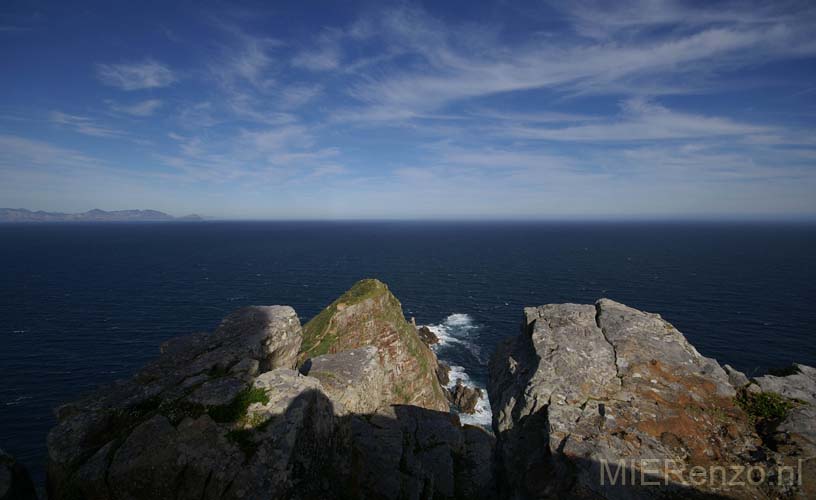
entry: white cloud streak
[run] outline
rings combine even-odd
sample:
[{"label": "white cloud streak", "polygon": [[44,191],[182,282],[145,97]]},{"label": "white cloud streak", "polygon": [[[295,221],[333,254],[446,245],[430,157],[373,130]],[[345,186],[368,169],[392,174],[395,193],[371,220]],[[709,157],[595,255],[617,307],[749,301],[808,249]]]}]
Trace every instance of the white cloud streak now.
[{"label": "white cloud streak", "polygon": [[147,59],[141,62],[116,64],[105,64],[101,63],[96,65],[97,76],[102,83],[128,91],[166,87],[176,82],[178,78],[174,72],[168,67],[151,59]]},{"label": "white cloud streak", "polygon": [[706,116],[673,111],[660,105],[641,99],[632,99],[623,103],[623,119],[601,123],[593,123],[557,128],[532,127],[528,126],[507,127],[497,132],[519,138],[558,141],[589,141],[597,143],[612,142],[662,140],[752,135],[770,133],[770,128],[735,122],[724,118]]},{"label": "white cloud streak", "polygon": [[55,124],[69,129],[81,134],[97,137],[106,138],[121,137],[127,134],[120,130],[100,124],[92,118],[64,113],[60,111],[52,111],[49,116],[49,121]]},{"label": "white cloud streak", "polygon": [[418,10],[404,9],[390,12],[374,21],[366,34],[377,33],[393,51],[418,56],[425,64],[413,64],[413,70],[400,69],[364,79],[351,88],[350,94],[371,110],[361,114],[371,120],[401,118],[424,113],[459,101],[502,93],[546,88],[565,93],[621,93],[635,95],[663,90],[673,93],[671,81],[687,76],[691,85],[708,74],[771,59],[798,57],[816,54],[816,47],[808,38],[809,30],[800,19],[759,25],[740,23],[726,15],[719,25],[689,26],[680,15],[667,12],[661,21],[688,28],[661,37],[645,39],[611,36],[601,41],[531,41],[521,46],[508,46],[492,39],[490,27],[482,29],[483,35],[475,42],[472,28],[446,27]]},{"label": "white cloud streak", "polygon": [[150,99],[127,105],[123,104],[111,103],[110,108],[114,111],[127,114],[138,117],[148,117],[153,115],[163,104],[161,100],[155,99]]}]

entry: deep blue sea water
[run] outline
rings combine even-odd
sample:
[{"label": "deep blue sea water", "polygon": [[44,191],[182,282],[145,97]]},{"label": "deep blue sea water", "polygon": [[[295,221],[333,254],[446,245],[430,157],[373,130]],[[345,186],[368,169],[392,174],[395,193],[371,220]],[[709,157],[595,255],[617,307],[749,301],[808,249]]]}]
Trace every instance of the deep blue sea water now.
[{"label": "deep blue sea water", "polygon": [[438,351],[443,359],[464,369],[475,383],[485,384],[486,362],[497,341],[518,332],[524,306],[558,302],[590,302],[605,296],[641,309],[660,313],[683,332],[700,352],[752,374],[795,361],[816,365],[816,226],[807,224],[735,223],[629,223],[210,222],[190,224],[0,225],[0,446],[27,465],[38,481],[44,477],[45,437],[53,423],[52,408],[106,382],[127,376],[157,354],[160,342],[175,335],[211,329],[231,310],[250,304],[291,304],[305,322],[359,279],[373,276],[385,281],[402,302],[406,316],[444,330],[452,339]]}]

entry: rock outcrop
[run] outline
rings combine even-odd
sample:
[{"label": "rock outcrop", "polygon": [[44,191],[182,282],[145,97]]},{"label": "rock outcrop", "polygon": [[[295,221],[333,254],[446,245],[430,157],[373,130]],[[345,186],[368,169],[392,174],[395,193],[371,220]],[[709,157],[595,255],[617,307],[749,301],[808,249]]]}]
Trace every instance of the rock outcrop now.
[{"label": "rock outcrop", "polygon": [[[785,375],[765,375],[752,381],[765,394],[777,394],[787,399],[787,412],[779,422],[774,422],[766,430],[771,434],[765,438],[771,442],[773,451],[770,455],[778,467],[789,467],[805,478],[816,478],[816,368],[800,364],[794,364]],[[816,480],[803,480],[799,489],[790,488],[799,498],[816,498]]]},{"label": "rock outcrop", "polygon": [[[402,314],[399,303],[381,282],[365,279],[302,328],[294,310],[286,306],[249,307],[230,314],[212,334],[198,333],[164,342],[159,358],[132,377],[57,409],[58,423],[48,436],[48,493],[50,499],[390,499],[586,498],[599,499],[674,497],[721,498],[812,498],[814,483],[800,479],[816,477],[816,369],[802,365],[753,380],[700,354],[677,329],[659,317],[603,298],[593,305],[557,304],[526,308],[521,335],[504,343],[491,359],[489,391],[495,436],[478,427],[462,426],[446,400],[439,380],[448,374]],[[0,452],[0,494],[0,498],[26,498],[26,483],[18,465]],[[454,404],[466,412],[481,396],[458,383],[451,395]],[[734,467],[742,467],[735,484]]]},{"label": "rock outcrop", "polygon": [[448,411],[449,405],[436,376],[437,360],[435,355],[425,343],[420,340],[415,327],[405,320],[400,303],[384,283],[374,279],[367,279],[359,282],[305,325],[303,331],[304,338],[301,361],[326,354],[333,354],[369,346],[375,346],[383,366],[387,367],[385,386],[385,401],[390,404],[407,404],[440,411]]},{"label": "rock outcrop", "polygon": [[426,345],[430,346],[439,343],[439,339],[436,334],[432,331],[426,326],[422,326],[417,328],[417,332],[420,338]]},{"label": "rock outcrop", "polygon": [[114,491],[119,498],[161,498],[175,495],[184,481],[209,481],[200,487],[222,495],[232,478],[219,481],[219,473],[239,468],[244,460],[238,441],[226,438],[230,432],[241,430],[247,407],[259,393],[250,386],[257,371],[294,368],[301,341],[301,328],[295,310],[284,306],[244,308],[228,316],[213,334],[195,334],[170,340],[161,346],[162,355],[130,379],[103,388],[82,400],[64,405],[56,410],[58,423],[48,435],[48,490],[51,498],[64,498],[78,495],[83,498],[110,498]]},{"label": "rock outcrop", "polygon": [[458,381],[454,388],[450,389],[451,401],[454,406],[464,413],[473,414],[479,401],[482,396],[482,390],[478,388],[464,385],[461,381]]},{"label": "rock outcrop", "polygon": [[497,436],[499,460],[507,495],[517,498],[653,498],[657,495],[703,496],[718,495],[739,498],[765,498],[773,495],[764,484],[752,484],[743,478],[742,484],[732,485],[710,480],[695,484],[700,479],[689,475],[695,466],[705,471],[753,464],[763,445],[750,418],[736,402],[736,390],[719,364],[699,354],[680,332],[657,315],[645,313],[603,298],[594,305],[559,304],[526,309],[522,335],[505,344],[491,360],[490,400],[494,409],[493,425]]},{"label": "rock outcrop", "polygon": [[372,413],[389,405],[385,400],[387,394],[385,390],[387,374],[375,347],[368,346],[339,353],[320,356],[307,360],[301,368],[301,372],[320,381],[323,389],[335,404],[335,411],[341,414],[351,413],[362,414]]},{"label": "rock outcrop", "polygon": [[[446,405],[442,412],[418,405],[393,405],[395,385],[405,391],[401,398],[434,407],[425,379],[417,380],[426,370],[436,385],[435,358],[414,347],[422,344],[412,326],[413,338],[405,338],[398,301],[377,281],[359,304],[348,299],[361,289],[356,288],[334,307],[352,314],[339,320],[330,316],[331,334],[342,340],[328,353],[306,359],[295,372],[303,332],[296,314],[289,306],[249,307],[229,315],[213,334],[198,333],[164,342],[159,358],[132,377],[57,410],[58,424],[49,434],[48,492],[51,499],[182,499],[221,498],[232,499],[415,498],[420,499],[493,498],[495,491],[492,470],[493,437],[482,429],[462,426]],[[367,341],[355,348],[351,339],[359,325]],[[384,342],[370,337],[377,333],[398,338]]]},{"label": "rock outcrop", "polygon": [[0,500],[36,500],[37,496],[34,486],[28,473],[24,466],[16,461],[12,456],[0,449]]}]

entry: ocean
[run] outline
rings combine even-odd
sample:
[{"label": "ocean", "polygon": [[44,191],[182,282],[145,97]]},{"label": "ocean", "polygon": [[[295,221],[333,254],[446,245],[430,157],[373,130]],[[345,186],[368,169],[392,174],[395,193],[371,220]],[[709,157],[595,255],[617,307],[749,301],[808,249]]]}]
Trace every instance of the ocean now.
[{"label": "ocean", "polygon": [[[816,225],[804,223],[420,222],[204,222],[182,223],[0,225],[0,446],[27,466],[38,483],[43,481],[47,432],[54,423],[53,408],[111,380],[127,377],[157,354],[161,341],[181,334],[212,330],[228,312],[246,305],[288,304],[294,307],[304,323],[360,279],[373,276],[385,282],[402,303],[406,317],[430,326],[444,341],[435,349],[442,360],[452,365],[454,377],[485,387],[489,357],[499,340],[518,333],[524,306],[566,302],[591,303],[604,296],[647,311],[657,312],[683,332],[701,353],[754,375],[796,361],[816,366]],[[488,401],[482,401],[479,414],[467,418],[479,424],[489,417]]]}]

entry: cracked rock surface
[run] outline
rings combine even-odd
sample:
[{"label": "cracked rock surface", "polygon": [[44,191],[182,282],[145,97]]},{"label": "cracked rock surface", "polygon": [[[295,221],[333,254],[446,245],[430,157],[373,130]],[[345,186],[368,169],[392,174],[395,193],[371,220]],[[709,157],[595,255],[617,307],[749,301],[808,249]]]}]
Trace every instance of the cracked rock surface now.
[{"label": "cracked rock surface", "polygon": [[[229,315],[213,333],[197,333],[163,343],[160,357],[133,376],[56,410],[58,423],[48,435],[48,493],[50,499],[399,499],[680,498],[815,498],[816,456],[816,369],[798,364],[784,376],[766,376],[753,380],[700,354],[677,329],[660,317],[605,299],[589,305],[555,304],[525,308],[521,334],[503,343],[491,359],[489,387],[495,436],[478,427],[466,426],[438,398],[444,370],[404,317],[398,302],[382,283],[365,279],[313,319],[309,345],[302,348],[303,330],[293,308],[282,306],[248,307]],[[692,485],[691,469],[765,464],[772,473],[805,460],[800,474],[812,480],[800,488],[773,489],[766,484],[708,482]],[[745,412],[745,398],[764,391],[790,398],[788,412],[765,427]],[[0,451],[0,498],[21,483],[18,464]],[[473,397],[460,387],[460,406]]]},{"label": "cracked rock surface", "polygon": [[[427,395],[441,394],[436,377],[435,357],[404,318],[398,302],[381,283],[368,280],[345,295],[359,300],[333,304],[329,312],[341,311],[345,316],[323,315],[337,341],[329,353],[310,357],[301,350],[302,328],[293,308],[285,306],[260,306],[241,309],[228,316],[212,334],[199,333],[173,339],[162,345],[160,357],[132,377],[57,409],[58,422],[48,436],[48,495],[52,500],[273,499],[356,499],[360,498],[463,499],[495,498],[493,467],[494,438],[481,428],[460,426],[458,417]],[[0,493],[20,484],[1,452]],[[401,399],[416,405],[393,405],[395,391]],[[300,372],[294,370],[299,355],[306,357]]]},{"label": "cracked rock surface", "polygon": [[[678,330],[655,314],[648,314],[604,298],[593,305],[557,304],[526,309],[522,335],[505,343],[492,358],[489,390],[498,445],[498,462],[510,495],[519,498],[558,498],[565,495],[589,498],[652,498],[656,493],[655,487],[638,487],[602,484],[600,477],[604,462],[616,467],[622,461],[639,474],[645,464],[650,475],[663,479],[663,460],[676,460],[671,469],[744,462],[759,440],[750,421],[734,400],[735,391],[723,369],[713,360],[700,355]],[[688,477],[677,471],[672,485],[662,489],[676,494],[705,493],[705,487],[690,490],[679,483]],[[726,495],[740,498],[763,497],[758,489],[748,486],[732,489]]]}]

